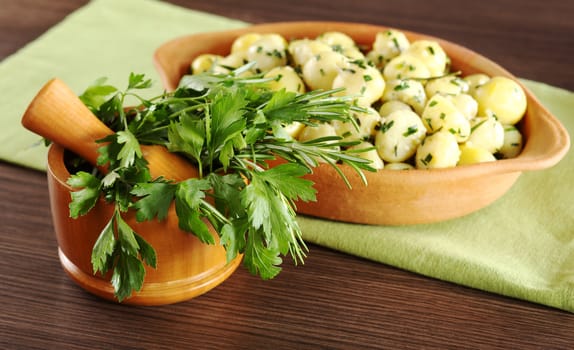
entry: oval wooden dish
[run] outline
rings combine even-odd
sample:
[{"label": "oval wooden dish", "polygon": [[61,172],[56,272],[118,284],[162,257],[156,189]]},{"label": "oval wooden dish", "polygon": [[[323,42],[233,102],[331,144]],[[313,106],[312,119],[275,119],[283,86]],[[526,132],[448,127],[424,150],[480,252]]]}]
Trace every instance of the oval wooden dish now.
[{"label": "oval wooden dish", "polygon": [[[207,292],[221,283],[233,273],[241,261],[241,256],[227,264],[225,250],[220,244],[210,245],[204,244],[195,236],[180,230],[173,204],[166,219],[160,222],[156,220],[137,223],[132,212],[127,215],[126,222],[155,248],[158,261],[158,269],[146,267],[146,275],[142,289],[122,302],[126,304],[143,305],[158,305],[174,303],[186,300]],[[53,143],[48,152],[48,169],[47,173],[53,222],[57,238],[60,261],[67,274],[84,289],[103,298],[115,301],[114,290],[108,276],[101,276],[93,273],[91,258],[92,247],[112,214],[114,207],[101,199],[88,214],[75,219],[71,218],[69,208],[71,188],[66,182],[70,175],[64,160],[65,149],[61,146]],[[214,232],[214,239],[219,239]]]},{"label": "oval wooden dish", "polygon": [[[438,222],[466,215],[490,204],[503,195],[515,182],[523,171],[539,170],[553,166],[566,154],[570,144],[568,133],[560,123],[537,99],[524,85],[528,106],[526,114],[519,126],[525,139],[524,149],[518,157],[492,162],[441,169],[400,171],[383,169],[375,173],[365,172],[369,186],[364,186],[357,175],[349,167],[341,166],[342,171],[349,177],[353,189],[348,188],[329,165],[320,165],[308,178],[315,182],[318,193],[316,202],[296,204],[298,213],[339,221],[369,224],[396,225]],[[303,38],[314,38],[327,31],[340,31],[352,37],[357,44],[369,47],[374,40],[376,33],[390,28],[375,25],[334,22],[285,22],[250,26],[242,29],[184,36],[165,43],[155,51],[154,60],[165,88],[171,90],[176,88],[182,76],[188,73],[190,64],[195,57],[203,53],[228,54],[232,43],[240,35],[251,32],[264,33],[278,33],[288,39]],[[475,73],[484,73],[490,76],[504,76],[517,80],[514,76],[494,62],[471,50],[442,39],[400,29],[410,41],[428,39],[437,41],[451,59],[453,70],[462,72],[463,76]]]}]

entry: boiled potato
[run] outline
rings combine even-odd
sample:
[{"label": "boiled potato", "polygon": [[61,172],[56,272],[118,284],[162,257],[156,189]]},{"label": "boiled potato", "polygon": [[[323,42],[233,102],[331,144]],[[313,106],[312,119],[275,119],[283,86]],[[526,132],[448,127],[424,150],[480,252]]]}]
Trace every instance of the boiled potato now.
[{"label": "boiled potato", "polygon": [[299,141],[304,142],[319,138],[335,136],[338,136],[335,129],[331,124],[327,123],[323,123],[316,125],[312,126],[310,125],[306,126],[300,131],[299,136]]},{"label": "boiled potato", "polygon": [[439,78],[429,80],[425,86],[425,92],[429,98],[438,93],[442,94],[457,95],[468,91],[468,84],[462,79],[458,77],[454,76],[444,76]]},{"label": "boiled potato", "polygon": [[443,168],[447,168],[456,166],[459,160],[461,151],[460,150],[456,139],[454,135],[448,132],[438,132],[425,138],[416,151],[416,167],[420,169]]},{"label": "boiled potato", "polygon": [[375,40],[373,43],[372,49],[367,56],[377,67],[383,67],[386,63],[406,50],[411,44],[403,32],[391,29],[376,34]]},{"label": "boiled potato", "polygon": [[322,52],[331,50],[330,46],[323,42],[307,39],[299,39],[291,42],[288,47],[288,51],[292,58],[293,62],[296,67],[302,67],[309,59],[318,54]]},{"label": "boiled potato", "polygon": [[359,106],[368,107],[376,101],[380,99],[383,94],[385,87],[385,82],[381,74],[377,68],[366,64],[362,61],[349,61],[341,68],[335,77],[332,84],[332,88],[346,88],[338,94],[343,95],[357,96],[355,100]]},{"label": "boiled potato", "polygon": [[411,107],[407,104],[401,101],[397,100],[389,100],[385,102],[384,102],[379,109],[379,113],[381,117],[385,117],[397,110],[405,110],[412,111]]},{"label": "boiled potato", "polygon": [[411,164],[402,162],[397,162],[395,163],[389,163],[385,164],[385,169],[390,170],[409,170],[416,169]]},{"label": "boiled potato", "polygon": [[417,57],[409,54],[401,54],[390,61],[386,64],[383,70],[383,75],[385,80],[404,79],[412,78],[423,79],[429,78],[433,75],[431,72],[423,61]]},{"label": "boiled potato", "polygon": [[231,54],[237,54],[243,58],[247,59],[247,52],[250,46],[257,41],[261,39],[262,35],[257,33],[248,33],[241,36],[234,40],[231,47]]},{"label": "boiled potato", "polygon": [[326,32],[318,36],[316,40],[325,43],[331,47],[335,47],[336,49],[351,48],[355,47],[355,43],[353,39],[348,35],[341,32],[334,31],[330,32]]},{"label": "boiled potato", "polygon": [[381,126],[375,137],[375,144],[378,154],[384,161],[391,162],[402,162],[412,157],[415,153],[419,145],[425,136],[426,130],[422,122],[417,114],[411,111],[403,110],[397,110],[381,120]]},{"label": "boiled potato", "polygon": [[522,150],[523,146],[523,138],[521,133],[515,126],[511,125],[503,125],[504,133],[504,140],[503,144],[497,153],[504,159],[513,158],[519,155]]},{"label": "boiled potato", "polygon": [[477,87],[484,84],[489,80],[490,80],[490,77],[485,74],[479,73],[475,74],[472,74],[464,77],[463,80],[468,84],[469,88],[468,92],[472,97]]},{"label": "boiled potato", "polygon": [[464,142],[470,137],[471,126],[469,121],[450,100],[447,96],[436,94],[427,103],[421,117],[423,123],[429,133],[433,133],[439,131],[444,131],[453,134],[456,138],[457,142]]},{"label": "boiled potato", "polygon": [[526,94],[519,84],[513,80],[502,76],[492,77],[489,81],[475,88],[474,96],[478,103],[478,115],[485,115],[492,112],[502,124],[513,125],[522,119],[526,111],[527,103]]},{"label": "boiled potato", "polygon": [[335,129],[337,135],[342,137],[344,141],[366,140],[374,136],[375,136],[377,128],[380,124],[380,116],[375,109],[369,107],[363,112],[353,112],[352,116],[355,120],[358,127],[357,129],[354,124],[349,122],[345,122],[338,120],[333,121],[332,124]]},{"label": "boiled potato", "polygon": [[215,61],[212,69],[214,73],[227,74],[231,72],[231,71],[244,65],[245,63],[244,59],[243,59],[242,55],[234,54],[229,55]]},{"label": "boiled potato", "polygon": [[281,67],[276,67],[267,72],[264,76],[266,78],[276,78],[268,83],[269,88],[275,91],[283,89],[293,92],[298,93],[305,93],[305,84],[299,76],[292,67],[288,66],[283,66]]},{"label": "boiled potato", "polygon": [[210,71],[215,64],[220,60],[223,59],[223,56],[211,54],[203,54],[198,56],[192,61],[191,68],[193,74],[199,74],[205,72]]},{"label": "boiled potato", "polygon": [[349,147],[348,151],[352,152],[352,154],[358,157],[371,161],[370,166],[376,169],[384,169],[384,162],[379,156],[373,144],[366,141],[364,141],[359,144]]},{"label": "boiled potato", "polygon": [[385,101],[397,100],[405,103],[412,107],[418,114],[422,113],[426,103],[426,95],[422,83],[416,80],[409,79],[407,80],[392,80],[387,82],[383,95],[382,100]]},{"label": "boiled potato", "polygon": [[266,72],[275,67],[287,65],[287,42],[280,34],[263,34],[260,38],[252,43],[247,50],[246,59],[251,62],[255,62],[255,68],[256,72]]},{"label": "boiled potato", "polygon": [[455,107],[469,120],[470,120],[477,116],[478,108],[478,104],[476,100],[471,96],[465,93],[462,93],[457,95],[452,96],[448,96],[448,97]]},{"label": "boiled potato", "polygon": [[318,54],[310,58],[303,66],[302,73],[303,79],[309,88],[313,90],[321,89],[323,90],[327,90],[331,89],[335,78],[339,73],[341,67],[343,67],[347,61],[346,57],[340,53],[332,51],[323,51]]},{"label": "boiled potato", "polygon": [[304,124],[300,122],[293,122],[282,126],[277,136],[287,139],[298,139],[299,136],[301,132],[305,127],[305,124]]},{"label": "boiled potato", "polygon": [[358,48],[354,47],[346,47],[348,48],[336,49],[336,51],[337,51],[343,54],[343,55],[351,60],[366,61],[366,57]]},{"label": "boiled potato", "polygon": [[429,72],[429,77],[437,77],[445,74],[448,67],[449,60],[445,52],[438,42],[430,40],[419,40],[412,42],[408,49],[402,55],[409,55],[418,58],[420,62],[424,65]]},{"label": "boiled potato", "polygon": [[483,148],[489,152],[494,154],[504,145],[504,129],[501,123],[493,116],[488,116],[486,117],[477,117],[470,121],[471,125],[471,133],[468,141],[472,143],[475,146]]},{"label": "boiled potato", "polygon": [[461,152],[459,160],[458,165],[466,165],[485,162],[496,161],[496,159],[493,154],[487,151],[486,149],[472,145],[472,143],[466,143],[459,146]]}]

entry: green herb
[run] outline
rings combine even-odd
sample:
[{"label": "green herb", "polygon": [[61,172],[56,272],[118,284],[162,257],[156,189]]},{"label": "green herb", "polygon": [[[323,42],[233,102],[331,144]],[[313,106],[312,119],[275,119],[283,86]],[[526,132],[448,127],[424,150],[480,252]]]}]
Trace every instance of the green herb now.
[{"label": "green herb", "polygon": [[356,65],[360,68],[365,69],[367,68],[367,62],[365,60],[361,59],[356,59],[351,61],[348,63]]},{"label": "green herb", "polygon": [[[308,125],[336,120],[354,123],[351,112],[361,110],[352,105],[352,97],[333,97],[340,90],[315,91],[300,95],[283,90],[276,92],[269,90],[266,84],[275,78],[266,79],[259,75],[242,78],[241,74],[251,68],[251,64],[239,68],[226,75],[204,74],[184,77],[176,91],[148,99],[141,98],[135,91],[149,87],[150,83],[143,75],[131,75],[125,92],[105,84],[105,80],[99,80],[81,96],[82,101],[115,132],[101,141],[99,164],[109,169],[107,174],[80,171],[70,176],[68,183],[78,190],[73,192],[69,210],[72,217],[84,216],[101,197],[116,208],[93,248],[92,263],[95,272],[113,271],[111,280],[117,299],[121,301],[142,288],[145,275],[145,265],[156,267],[155,250],[123,220],[123,214],[133,209],[137,221],[166,219],[169,206],[174,203],[180,228],[195,235],[205,244],[213,244],[214,240],[204,220],[208,220],[215,229],[230,261],[240,254],[244,255],[243,263],[249,271],[267,280],[279,274],[282,255],[290,255],[296,263],[303,262],[307,250],[295,217],[294,201],[315,201],[315,192],[312,182],[302,178],[323,160],[334,167],[345,182],[350,184],[336,164],[347,164],[357,171],[365,183],[363,170],[373,171],[367,160],[339,151],[339,147],[347,147],[360,142],[343,142],[340,137],[322,138],[301,143],[287,136],[281,126],[295,121]],[[199,176],[176,183],[164,178],[152,178],[141,150],[143,144],[161,145],[182,155],[199,168]],[[135,97],[142,105],[125,109],[124,101],[127,96]],[[267,161],[278,157],[288,162],[269,169]]]},{"label": "green herb", "polygon": [[403,133],[403,136],[406,137],[410,136],[410,135],[414,134],[418,131],[418,127],[416,126],[409,126],[406,132]]},{"label": "green herb", "polygon": [[410,87],[408,83],[409,82],[405,80],[401,80],[400,83],[393,88],[394,91],[401,91],[409,88]]},{"label": "green herb", "polygon": [[421,161],[424,165],[428,165],[432,160],[433,158],[432,154],[428,153],[425,157],[426,158],[422,158]]},{"label": "green herb", "polygon": [[393,37],[392,40],[395,47],[399,52],[401,51],[400,44],[399,45],[398,41],[396,37]]},{"label": "green herb", "polygon": [[381,126],[381,129],[380,129],[382,133],[386,133],[394,124],[394,120],[392,120],[388,122],[384,122]]},{"label": "green herb", "polygon": [[334,52],[343,53],[344,51],[343,47],[339,44],[334,44],[336,45],[332,45],[331,47]]},{"label": "green herb", "polygon": [[372,80],[373,78],[369,75],[363,75],[363,78],[365,82],[368,82]]},{"label": "green herb", "polygon": [[434,127],[432,125],[432,119],[430,118],[425,118],[426,123],[427,121],[428,126],[431,131],[434,131]]}]

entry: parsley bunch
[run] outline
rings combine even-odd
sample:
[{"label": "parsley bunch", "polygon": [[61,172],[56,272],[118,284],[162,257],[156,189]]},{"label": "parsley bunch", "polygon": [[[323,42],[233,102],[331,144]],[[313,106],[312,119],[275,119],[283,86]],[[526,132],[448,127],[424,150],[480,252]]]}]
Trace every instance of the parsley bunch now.
[{"label": "parsley bunch", "polygon": [[[248,65],[225,75],[204,74],[184,77],[178,90],[152,98],[142,98],[138,91],[150,87],[151,81],[138,74],[130,74],[127,90],[122,91],[99,80],[79,97],[97,117],[115,132],[101,141],[99,163],[108,169],[107,173],[78,171],[69,178],[68,183],[79,191],[72,192],[70,214],[74,218],[87,213],[101,197],[114,205],[115,210],[93,247],[92,260],[94,272],[112,271],[111,282],[119,302],[142,288],[145,275],[144,263],[155,268],[157,259],[154,249],[124,221],[122,214],[130,210],[135,210],[137,221],[166,219],[169,206],[174,202],[180,228],[195,235],[205,244],[215,244],[206,220],[216,229],[229,261],[243,253],[244,266],[252,273],[269,280],[280,272],[281,256],[291,255],[296,263],[303,262],[307,250],[296,219],[295,200],[314,201],[316,192],[312,182],[302,177],[323,161],[334,166],[344,178],[336,164],[348,164],[362,176],[362,170],[372,170],[368,161],[340,150],[359,142],[342,142],[340,137],[327,137],[306,142],[296,141],[286,134],[283,127],[288,123],[298,122],[308,125],[335,120],[354,122],[349,113],[353,108],[348,97],[333,97],[334,91],[316,91],[298,95],[290,92],[269,90],[266,86],[267,80],[260,76],[242,77]],[[161,145],[185,157],[199,168],[199,176],[176,183],[162,177],[152,178],[141,150],[143,144]],[[287,162],[269,168],[268,161],[281,157]],[[125,108],[126,99],[138,101],[137,107]]]}]

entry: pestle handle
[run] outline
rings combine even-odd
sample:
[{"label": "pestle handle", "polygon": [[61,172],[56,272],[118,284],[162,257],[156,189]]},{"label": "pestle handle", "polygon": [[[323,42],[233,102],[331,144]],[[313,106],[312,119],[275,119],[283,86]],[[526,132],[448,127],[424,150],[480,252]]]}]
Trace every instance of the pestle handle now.
[{"label": "pestle handle", "polygon": [[[29,105],[22,119],[22,125],[29,130],[52,141],[75,153],[95,166],[99,155],[98,150],[100,144],[95,141],[114,133],[92,113],[66,84],[58,79],[53,79],[46,83]],[[157,145],[142,146],[142,152],[149,164],[150,174],[154,177],[162,176],[171,180],[179,181],[198,176],[198,170],[189,162],[177,155],[168,151],[165,147]]]}]

